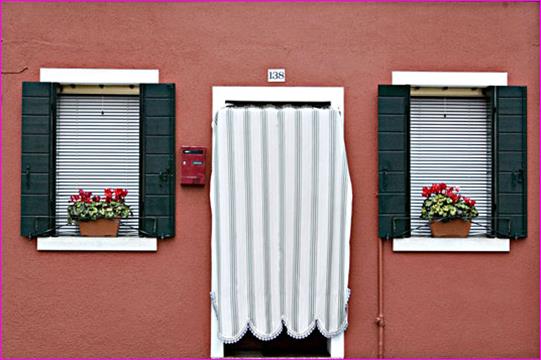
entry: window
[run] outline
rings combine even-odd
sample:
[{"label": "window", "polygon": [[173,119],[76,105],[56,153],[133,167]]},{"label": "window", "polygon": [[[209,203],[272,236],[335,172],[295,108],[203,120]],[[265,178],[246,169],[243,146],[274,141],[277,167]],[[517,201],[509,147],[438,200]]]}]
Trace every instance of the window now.
[{"label": "window", "polygon": [[471,91],[466,91],[460,96],[415,96],[411,96],[410,110],[410,209],[412,236],[430,236],[430,229],[427,225],[427,221],[419,218],[424,198],[420,196],[422,187],[441,182],[459,186],[463,194],[476,200],[479,214],[472,225],[470,235],[486,235],[489,228],[492,211],[491,202],[491,159],[492,155],[488,99],[482,96],[463,97]]},{"label": "window", "polygon": [[[174,236],[175,162],[175,84],[135,84],[129,91],[132,95],[69,95],[61,93],[61,85],[55,82],[24,82],[23,86],[22,119],[21,235],[28,237],[53,236],[61,235],[57,228],[62,222],[62,205],[57,204],[75,183],[76,174],[81,174],[82,181],[90,180],[101,188],[104,183],[119,181],[133,190],[135,201],[134,207],[139,216],[127,222],[121,234],[161,238]],[[92,80],[125,84],[129,72],[118,70],[48,69],[56,71],[45,72],[42,68],[42,80],[65,79],[67,74],[72,76],[75,82]],[[118,149],[116,160],[123,162],[119,169],[105,159]],[[141,77],[138,70],[133,70],[133,80],[149,78],[146,69]],[[141,89],[138,95],[133,95],[133,87]],[[116,93],[127,89],[115,85]],[[99,165],[91,160],[100,157]],[[97,174],[98,178],[91,178],[90,174]],[[89,92],[89,86],[82,92]],[[117,149],[114,144],[122,144]]]},{"label": "window", "polygon": [[77,235],[77,225],[67,225],[67,209],[69,197],[81,188],[101,196],[104,188],[124,188],[128,190],[127,203],[133,212],[133,217],[122,220],[118,236],[138,236],[140,152],[139,130],[139,95],[88,95],[60,93],[57,98],[56,145],[56,206],[55,210],[57,235]]},{"label": "window", "polygon": [[[447,150],[451,150],[451,144],[458,144],[469,150],[454,159],[446,156],[446,161],[457,162],[464,160],[461,169],[469,168],[469,179],[457,179],[465,182],[486,204],[479,204],[485,209],[487,232],[477,228],[478,234],[485,234],[491,238],[521,238],[526,236],[526,181],[525,177],[526,155],[526,91],[525,87],[505,86],[485,86],[471,90],[475,83],[470,72],[461,84],[457,83],[461,76],[454,76],[455,86],[469,86],[468,91],[478,92],[482,97],[459,98],[460,90],[455,88],[437,88],[436,83],[442,79],[434,80],[428,92],[439,93],[437,97],[416,97],[423,89],[408,85],[380,85],[378,105],[379,191],[379,236],[383,238],[400,238],[420,235],[414,225],[418,223],[414,200],[416,187],[435,178],[449,176],[446,165],[440,170],[431,169],[431,152],[436,139],[440,139],[439,146],[447,145]],[[443,115],[452,112],[444,107],[450,105],[452,100],[456,110],[465,114],[459,115],[471,130],[457,133],[438,134],[435,128],[449,126],[448,121]],[[434,114],[439,115],[439,122],[430,128],[430,122]],[[422,76],[418,84],[427,86],[427,76]],[[451,98],[440,97],[445,92],[456,94]],[[480,80],[487,82],[490,77],[485,73]],[[479,161],[467,161],[468,157],[476,157]],[[448,250],[463,251],[459,247]],[[482,123],[486,113],[487,124]],[[450,78],[446,73],[443,81]],[[457,136],[462,140],[453,140]],[[432,244],[437,243],[430,239]]]}]

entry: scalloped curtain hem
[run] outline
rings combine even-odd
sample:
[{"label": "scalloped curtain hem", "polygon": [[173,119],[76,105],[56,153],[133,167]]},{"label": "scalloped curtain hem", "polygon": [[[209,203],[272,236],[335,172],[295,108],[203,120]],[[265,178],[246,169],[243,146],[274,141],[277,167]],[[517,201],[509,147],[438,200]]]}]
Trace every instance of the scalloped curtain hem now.
[{"label": "scalloped curtain hem", "polygon": [[[294,332],[288,325],[288,321],[283,315],[278,328],[269,334],[265,334],[258,331],[250,319],[246,319],[245,324],[239,332],[234,337],[228,337],[224,336],[220,333],[218,333],[218,338],[226,344],[236,343],[249,331],[258,339],[262,341],[269,341],[274,339],[280,335],[285,327],[288,335],[296,339],[303,339],[307,337],[317,328],[322,335],[327,338],[331,338],[339,335],[346,331],[348,324],[348,305],[351,291],[348,287],[347,291],[345,304],[344,306],[345,316],[343,321],[337,330],[330,332],[323,328],[319,319],[314,319],[307,328],[307,329],[301,332]],[[211,292],[210,294],[212,306],[218,321],[220,321],[215,293]]]}]

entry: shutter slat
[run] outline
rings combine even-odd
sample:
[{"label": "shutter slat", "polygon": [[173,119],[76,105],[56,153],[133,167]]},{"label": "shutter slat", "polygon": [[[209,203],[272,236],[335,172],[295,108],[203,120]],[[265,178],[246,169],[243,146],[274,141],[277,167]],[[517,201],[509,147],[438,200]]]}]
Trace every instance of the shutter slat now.
[{"label": "shutter slat", "polygon": [[69,195],[76,193],[80,187],[102,197],[104,187],[115,188],[119,187],[129,189],[126,200],[133,212],[133,218],[122,219],[119,231],[120,236],[137,235],[139,208],[139,143],[139,98],[135,96],[95,96],[63,95],[58,98],[58,112],[56,144],[56,206],[57,226],[64,225],[58,232],[69,233],[77,233],[76,225],[66,225]]},{"label": "shutter slat", "polygon": [[490,124],[487,98],[448,98],[442,97],[434,98],[412,97],[411,102],[410,137],[411,200],[412,236],[430,236],[430,229],[427,225],[427,221],[419,218],[423,201],[421,194],[422,187],[441,182],[460,187],[462,194],[476,200],[479,217],[474,220],[477,224],[472,225],[471,234],[486,234],[490,223],[491,209],[491,157]]}]

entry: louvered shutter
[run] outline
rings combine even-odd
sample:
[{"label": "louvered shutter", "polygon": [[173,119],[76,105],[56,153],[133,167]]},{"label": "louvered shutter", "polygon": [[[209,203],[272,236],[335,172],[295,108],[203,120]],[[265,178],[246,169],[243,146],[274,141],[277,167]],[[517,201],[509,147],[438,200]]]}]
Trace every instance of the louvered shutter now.
[{"label": "louvered shutter", "polygon": [[58,228],[57,234],[77,234],[78,229],[77,225],[67,225],[67,208],[70,195],[77,193],[80,188],[98,195],[103,195],[103,188],[124,188],[128,190],[126,201],[134,215],[127,219],[122,219],[119,231],[120,236],[137,235],[139,207],[139,148],[140,144],[139,129],[139,98],[135,96],[97,95],[59,95],[57,104],[56,137],[56,224]]},{"label": "louvered shutter", "polygon": [[140,107],[142,127],[141,132],[141,150],[142,160],[141,179],[140,230],[143,235],[155,236],[160,238],[173,237],[175,233],[175,110],[175,84],[140,84]]},{"label": "louvered shutter", "polygon": [[495,235],[499,237],[522,238],[527,236],[527,181],[526,177],[527,151],[526,135],[527,131],[526,101],[527,95],[527,87],[517,86],[500,86],[489,88],[492,105],[494,163],[493,164],[493,191],[494,213],[495,219],[493,224]]},{"label": "louvered shutter", "polygon": [[455,186],[459,186],[462,194],[475,200],[479,215],[474,221],[470,234],[475,235],[487,234],[490,224],[492,202],[491,197],[491,152],[490,123],[487,98],[482,97],[478,98],[440,97],[411,97],[410,138],[410,167],[412,235],[421,236],[431,236],[431,231],[427,221],[420,218],[422,204],[424,199],[421,195],[422,187],[442,182]]},{"label": "louvered shutter", "polygon": [[54,143],[56,100],[56,85],[51,83],[23,82],[22,87],[22,134],[21,191],[21,235],[29,237],[54,233],[54,213],[55,199],[54,195],[55,183],[55,172]]},{"label": "louvered shutter", "polygon": [[378,162],[379,190],[378,194],[379,212],[379,238],[395,238],[407,236],[410,229],[409,208],[410,181],[409,176],[409,136],[410,86],[380,85],[378,89]]}]

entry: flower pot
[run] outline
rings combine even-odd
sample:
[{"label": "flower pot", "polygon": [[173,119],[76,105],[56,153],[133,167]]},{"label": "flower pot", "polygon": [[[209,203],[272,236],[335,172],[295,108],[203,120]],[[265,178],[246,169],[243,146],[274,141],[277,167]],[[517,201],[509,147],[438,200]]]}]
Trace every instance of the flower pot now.
[{"label": "flower pot", "polygon": [[89,221],[80,221],[79,224],[80,236],[107,236],[112,237],[117,236],[120,223],[120,219],[116,218],[112,219],[106,219],[102,218],[97,220]]},{"label": "flower pot", "polygon": [[456,219],[452,219],[447,221],[441,220],[436,221],[432,220],[430,224],[433,237],[451,237],[464,238],[468,236],[471,226],[471,220]]}]

